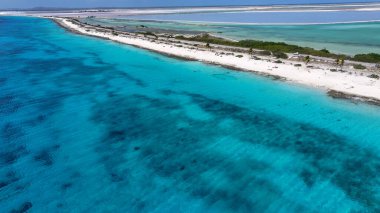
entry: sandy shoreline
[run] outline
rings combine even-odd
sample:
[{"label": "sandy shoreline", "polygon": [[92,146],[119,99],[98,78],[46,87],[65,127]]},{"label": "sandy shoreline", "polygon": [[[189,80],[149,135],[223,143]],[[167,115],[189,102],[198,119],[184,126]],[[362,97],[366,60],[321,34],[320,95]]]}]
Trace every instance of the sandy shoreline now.
[{"label": "sandy shoreline", "polygon": [[[235,54],[243,56],[239,58],[234,55],[219,54],[223,51],[217,48],[213,49],[202,48],[193,46],[185,42],[180,44],[172,42],[174,40],[162,40],[129,33],[114,33],[110,30],[76,23],[66,18],[52,18],[56,23],[72,32],[114,41],[120,43],[134,46],[163,54],[169,56],[187,60],[194,60],[225,67],[232,69],[253,72],[262,75],[271,77],[275,79],[285,80],[325,90],[330,97],[348,99],[356,101],[361,101],[380,106],[380,80],[367,77],[373,72],[356,70],[348,64],[344,68],[345,72],[331,72],[330,69],[336,69],[336,66],[330,64],[313,62],[309,64],[311,67],[306,67],[302,61],[286,60],[281,59],[282,63],[275,63],[276,58],[259,56],[263,60],[253,60],[249,54],[240,52]],[[302,67],[295,67],[294,64],[302,64]]]}]

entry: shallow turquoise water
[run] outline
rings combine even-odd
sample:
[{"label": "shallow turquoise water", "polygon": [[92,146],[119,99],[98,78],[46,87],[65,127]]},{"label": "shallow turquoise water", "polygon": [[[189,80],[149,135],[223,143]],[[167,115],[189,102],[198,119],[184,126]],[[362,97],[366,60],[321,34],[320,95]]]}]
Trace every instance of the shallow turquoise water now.
[{"label": "shallow turquoise water", "polygon": [[179,13],[163,14],[143,15],[129,16],[132,18],[137,19],[156,20],[179,21],[190,21],[213,22],[243,23],[266,24],[278,23],[282,24],[300,23],[307,24],[353,22],[380,20],[380,15],[379,11],[346,11],[341,11],[299,11],[295,12],[279,11],[281,12],[275,11],[260,12],[254,11],[232,12],[218,12],[196,13]]},{"label": "shallow turquoise water", "polygon": [[48,20],[31,18],[0,17],[0,104],[0,212],[28,209],[32,212],[347,212],[351,210],[375,212],[380,210],[380,153],[380,108],[331,99],[318,91],[249,74],[194,62],[186,62],[103,40],[70,34]]},{"label": "shallow turquoise water", "polygon": [[[84,21],[90,23],[116,27],[121,30],[136,30],[136,26],[143,25],[148,26],[150,30],[164,29],[169,30],[189,32],[208,32],[220,36],[238,40],[248,39],[252,39],[270,41],[283,42],[321,49],[325,48],[333,52],[353,55],[361,53],[380,53],[380,26],[380,22],[353,23],[335,24],[295,25],[288,23],[285,25],[271,25],[265,24],[261,25],[249,24],[219,24],[204,22],[200,23],[182,22],[170,22],[172,21],[162,22],[141,20],[111,19],[85,19]],[[281,17],[280,14],[274,17]]]}]

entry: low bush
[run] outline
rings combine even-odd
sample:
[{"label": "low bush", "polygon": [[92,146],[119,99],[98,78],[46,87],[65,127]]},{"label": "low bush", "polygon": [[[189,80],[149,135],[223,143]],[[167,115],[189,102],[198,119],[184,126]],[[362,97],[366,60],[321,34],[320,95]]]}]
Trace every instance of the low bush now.
[{"label": "low bush", "polygon": [[361,70],[366,69],[366,67],[360,64],[355,64],[353,65],[354,69],[360,69]]},{"label": "low bush", "polygon": [[380,54],[372,53],[368,53],[370,54],[358,54],[353,57],[353,60],[364,62],[373,63],[380,63]]},{"label": "low bush", "polygon": [[328,54],[331,52],[325,48],[323,49],[320,50],[320,51],[325,53]]},{"label": "low bush", "polygon": [[155,34],[151,32],[138,32],[138,33],[143,35],[146,36],[153,36],[157,38],[159,37]]},{"label": "low bush", "polygon": [[257,54],[259,55],[266,56],[270,56],[272,53],[269,51],[264,51],[266,50],[262,51],[258,51]]},{"label": "low bush", "polygon": [[369,78],[378,79],[380,78],[379,76],[375,74],[372,74],[368,76]]},{"label": "low bush", "polygon": [[279,58],[285,58],[286,53],[296,53],[307,55],[323,57],[334,58],[339,58],[347,60],[353,60],[362,62],[375,63],[380,63],[380,54],[373,53],[365,54],[359,54],[352,57],[346,55],[338,54],[331,53],[329,50],[325,49],[318,50],[313,48],[307,47],[302,47],[297,45],[289,44],[282,42],[273,42],[253,40],[246,40],[234,41],[212,36],[208,34],[203,34],[194,36],[190,37],[178,36],[174,37],[177,39],[192,41],[203,42],[211,44],[217,44],[221,45],[239,47],[257,49],[263,51],[258,51],[257,54],[262,55],[273,55]]},{"label": "low bush", "polygon": [[273,52],[273,56],[277,57],[275,58],[287,59],[288,57],[288,55],[282,52]]}]

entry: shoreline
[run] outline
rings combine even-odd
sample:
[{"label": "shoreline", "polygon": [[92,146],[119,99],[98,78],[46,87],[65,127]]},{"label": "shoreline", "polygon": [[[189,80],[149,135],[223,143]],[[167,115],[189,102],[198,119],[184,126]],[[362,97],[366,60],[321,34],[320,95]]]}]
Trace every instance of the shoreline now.
[{"label": "shoreline", "polygon": [[[380,80],[371,78],[359,74],[367,71],[356,70],[351,67],[344,68],[345,72],[331,72],[330,69],[336,69],[336,67],[328,64],[314,62],[307,66],[295,67],[294,64],[298,64],[304,65],[302,61],[297,61],[285,59],[281,59],[282,63],[275,63],[273,57],[267,57],[259,56],[264,59],[258,61],[250,58],[249,54],[240,52],[235,52],[243,57],[237,57],[234,55],[221,55],[223,48],[210,49],[190,46],[195,43],[180,40],[185,43],[169,40],[165,40],[137,34],[111,30],[103,27],[96,27],[79,23],[79,24],[69,18],[53,17],[48,17],[61,27],[73,33],[83,35],[109,40],[122,44],[125,44],[144,49],[177,59],[191,61],[199,61],[208,64],[220,66],[229,69],[240,71],[251,72],[265,77],[269,77],[274,80],[281,80],[299,84],[324,90],[329,97],[350,100],[355,103],[360,102],[364,102],[368,104],[380,106]],[[365,74],[372,74],[368,72]]]},{"label": "shoreline", "polygon": [[[146,50],[154,53],[158,53],[165,56],[176,59],[180,60],[189,61],[200,62],[211,65],[215,66],[219,66],[228,69],[235,71],[246,72],[250,72],[261,76],[270,78],[273,80],[287,81],[287,79],[283,77],[276,75],[261,73],[257,71],[245,69],[241,69],[233,66],[215,63],[206,61],[202,61],[190,58],[177,55],[165,52],[158,51],[132,44],[126,44],[122,42],[111,40],[113,39],[105,38],[100,36],[92,35],[85,34],[74,30],[70,28],[68,28],[60,22],[54,19],[52,19],[56,24],[68,31],[75,34],[88,36],[105,40],[113,41],[114,42],[125,45],[129,45],[137,48]],[[380,105],[380,101],[379,99],[379,103]]]}]

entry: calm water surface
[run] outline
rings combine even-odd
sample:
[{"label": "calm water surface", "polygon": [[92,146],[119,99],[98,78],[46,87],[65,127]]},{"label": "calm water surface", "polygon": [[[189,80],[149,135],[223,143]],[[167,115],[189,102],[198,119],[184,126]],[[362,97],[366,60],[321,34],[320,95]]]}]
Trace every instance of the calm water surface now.
[{"label": "calm water surface", "polygon": [[219,12],[197,13],[185,13],[163,14],[129,16],[135,19],[158,20],[173,20],[192,21],[211,22],[246,23],[267,24],[276,23],[280,24],[299,23],[309,24],[316,23],[326,23],[349,22],[355,22],[376,20],[380,20],[380,11],[320,11],[316,12],[314,11],[288,12],[284,11],[280,12],[263,12],[245,11],[243,12]]},{"label": "calm water surface", "polygon": [[330,99],[319,91],[195,62],[185,62],[103,40],[70,34],[48,20],[32,18],[0,17],[0,212],[20,211],[41,212],[348,212],[353,211],[380,212],[380,108]]},{"label": "calm water surface", "polygon": [[[135,27],[142,25],[149,27],[142,30],[157,32],[191,33],[202,33],[207,32],[219,36],[237,40],[251,39],[280,42],[283,42],[320,49],[326,48],[332,52],[353,55],[361,53],[369,53],[371,52],[380,54],[380,26],[380,22],[347,23],[337,24],[307,24],[295,25],[290,23],[277,25],[265,24],[243,24],[239,23],[233,24],[225,23],[221,24],[205,22],[198,23],[183,21],[178,22],[168,21],[157,21],[135,20],[119,18],[117,19],[87,18],[82,21],[93,24],[114,27],[119,30],[132,31],[141,31],[141,28]],[[278,18],[278,15],[273,16]]]}]

